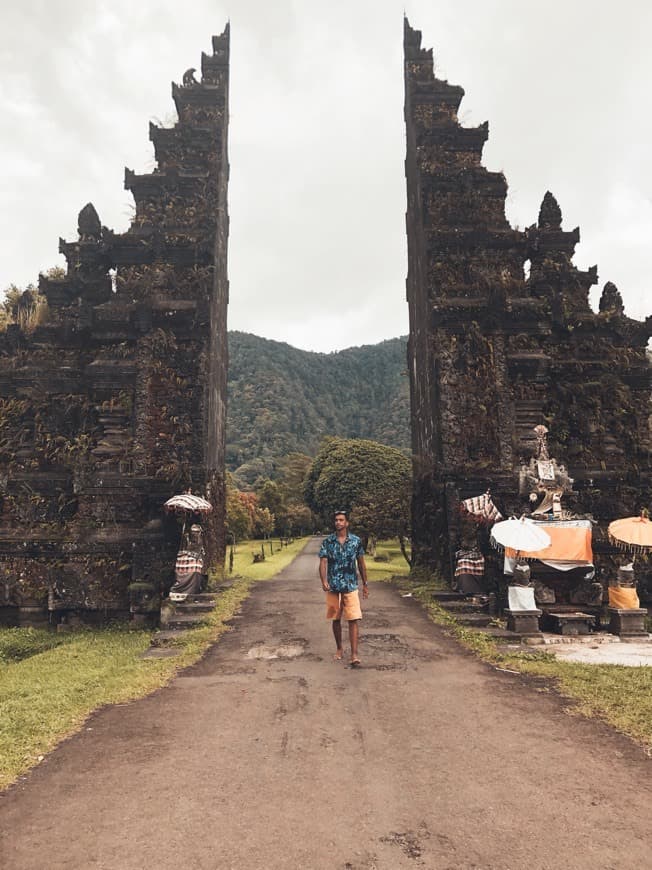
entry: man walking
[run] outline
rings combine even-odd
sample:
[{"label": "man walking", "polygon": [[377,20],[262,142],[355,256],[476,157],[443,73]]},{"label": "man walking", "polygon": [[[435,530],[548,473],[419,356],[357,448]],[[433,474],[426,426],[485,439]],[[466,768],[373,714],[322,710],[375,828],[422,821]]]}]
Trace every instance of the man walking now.
[{"label": "man walking", "polygon": [[361,663],[358,655],[359,621],[362,617],[358,588],[357,565],[362,581],[364,598],[369,597],[364,552],[360,538],[350,533],[347,512],[338,510],[334,515],[334,532],[325,538],[319,552],[319,571],[322,587],[326,593],[327,614],[326,618],[332,620],[332,627],[336,645],[335,660],[342,660],[343,652],[341,619],[343,615],[348,622],[351,653],[350,667],[358,667]]}]

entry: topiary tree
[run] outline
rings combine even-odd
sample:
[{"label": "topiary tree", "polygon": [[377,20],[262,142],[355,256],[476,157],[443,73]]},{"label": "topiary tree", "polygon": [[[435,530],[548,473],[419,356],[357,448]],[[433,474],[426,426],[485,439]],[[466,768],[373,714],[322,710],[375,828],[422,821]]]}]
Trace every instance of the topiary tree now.
[{"label": "topiary tree", "polygon": [[304,495],[307,505],[328,524],[336,510],[351,512],[352,518],[366,545],[370,536],[379,537],[397,537],[401,543],[401,548],[407,560],[406,539],[409,533],[411,484],[412,473],[410,460],[399,450],[370,440],[356,439],[329,438],[324,441],[314,461],[306,480]]}]

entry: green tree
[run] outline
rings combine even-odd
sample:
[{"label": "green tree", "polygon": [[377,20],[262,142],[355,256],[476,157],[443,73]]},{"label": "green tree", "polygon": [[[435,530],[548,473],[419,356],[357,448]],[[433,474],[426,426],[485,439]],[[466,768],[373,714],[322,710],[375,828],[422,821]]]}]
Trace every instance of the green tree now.
[{"label": "green tree", "polygon": [[304,535],[314,528],[312,513],[306,505],[295,503],[288,505],[285,517],[285,527],[282,534],[297,535]]},{"label": "green tree", "polygon": [[275,523],[275,515],[266,507],[258,507],[256,511],[255,522],[255,532],[257,537],[267,537],[271,535],[274,529]]},{"label": "green tree", "polygon": [[263,478],[256,481],[255,490],[258,497],[258,502],[261,508],[267,508],[272,513],[277,514],[282,511],[284,504],[284,498],[278,483],[268,478]]},{"label": "green tree", "polygon": [[310,470],[313,460],[309,455],[297,452],[291,452],[279,461],[279,484],[286,504],[303,504],[303,491],[306,478]]},{"label": "green tree", "polygon": [[329,523],[335,510],[351,511],[351,517],[363,537],[398,537],[402,550],[408,562],[406,543],[410,522],[411,470],[410,460],[399,450],[365,439],[327,438],[324,442],[314,461],[306,481],[304,494],[307,505]]},{"label": "green tree", "polygon": [[233,543],[251,536],[253,529],[251,513],[245,500],[242,493],[235,487],[231,484],[227,482],[226,501],[226,525],[227,531]]}]

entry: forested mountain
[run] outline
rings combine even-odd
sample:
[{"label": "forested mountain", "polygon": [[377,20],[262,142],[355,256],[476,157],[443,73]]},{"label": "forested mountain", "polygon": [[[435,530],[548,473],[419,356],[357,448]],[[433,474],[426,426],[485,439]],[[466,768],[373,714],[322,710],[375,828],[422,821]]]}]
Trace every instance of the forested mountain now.
[{"label": "forested mountain", "polygon": [[328,435],[370,439],[409,451],[409,386],[406,368],[407,338],[399,338],[329,354],[309,352],[243,332],[229,332],[229,351],[227,450],[227,467],[243,483],[252,483],[260,475],[274,477],[279,458],[292,452],[314,455],[323,437]]}]

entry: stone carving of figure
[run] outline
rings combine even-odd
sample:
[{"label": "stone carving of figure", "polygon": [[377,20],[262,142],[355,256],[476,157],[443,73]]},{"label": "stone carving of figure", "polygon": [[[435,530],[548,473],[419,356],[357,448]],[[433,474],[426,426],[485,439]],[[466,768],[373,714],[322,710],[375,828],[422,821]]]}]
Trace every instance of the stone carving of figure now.
[{"label": "stone carving of figure", "polygon": [[549,456],[547,444],[547,440],[548,428],[541,424],[533,428],[537,439],[537,458],[542,461],[549,460]]},{"label": "stone carving of figure", "polygon": [[195,78],[194,74],[197,70],[194,68],[189,68],[184,72],[183,77],[183,86],[188,87],[199,84]]},{"label": "stone carving of figure", "polygon": [[91,241],[96,242],[100,240],[102,229],[100,220],[95,208],[92,203],[87,203],[79,213],[78,218],[78,230],[80,241],[85,242]]},{"label": "stone carving of figure", "polygon": [[622,315],[624,312],[624,306],[621,294],[615,284],[611,282],[607,282],[604,286],[602,294],[599,303],[599,309],[600,313],[609,312]]},{"label": "stone carving of figure", "polygon": [[547,442],[548,429],[543,425],[538,425],[533,430],[536,437],[536,456],[531,459],[529,465],[522,465],[519,475],[519,493],[525,496],[528,487],[532,487],[529,496],[532,515],[547,515],[551,513],[555,519],[562,519],[564,515],[561,499],[567,493],[572,493],[573,479],[569,477],[568,473],[564,465],[559,465],[555,459],[550,457]]},{"label": "stone carving of figure", "polygon": [[535,602],[538,604],[552,604],[556,602],[556,597],[554,589],[545,585],[540,581],[535,581],[534,586]]},{"label": "stone carving of figure", "polygon": [[632,562],[618,568],[617,572],[618,584],[622,587],[634,587],[635,585],[634,563]]},{"label": "stone carving of figure", "polygon": [[513,585],[527,587],[530,585],[531,577],[531,571],[528,563],[519,563],[514,566],[513,575]]},{"label": "stone carving of figure", "polygon": [[177,555],[175,567],[175,582],[170,591],[169,596],[170,600],[178,602],[183,601],[190,595],[198,594],[204,586],[205,577],[204,570],[205,553],[203,543],[203,533],[201,525],[193,524],[185,535]]},{"label": "stone carving of figure", "polygon": [[529,564],[525,563],[518,563],[514,566],[512,582],[508,588],[508,606],[510,611],[532,611],[536,609],[534,593],[534,588],[531,584],[531,573]]},{"label": "stone carving of figure", "polygon": [[619,567],[617,571],[617,577],[615,581],[610,581],[608,590],[609,600],[609,606],[620,609],[636,609],[640,608],[640,601],[636,589],[636,585],[633,562],[632,563]]},{"label": "stone carving of figure", "polygon": [[575,588],[570,592],[569,599],[571,604],[582,604],[594,606],[600,606],[603,598],[603,587],[601,582],[595,578],[595,569],[591,568],[584,576]]}]

